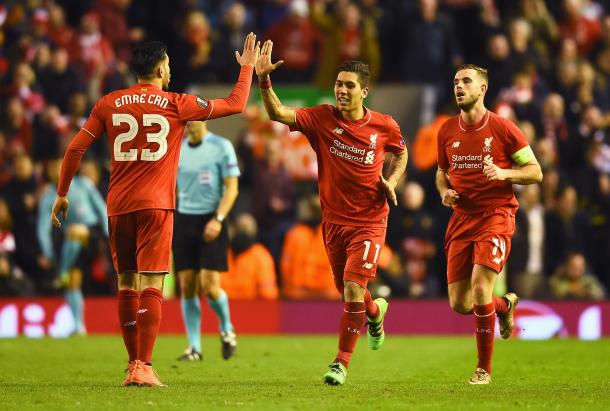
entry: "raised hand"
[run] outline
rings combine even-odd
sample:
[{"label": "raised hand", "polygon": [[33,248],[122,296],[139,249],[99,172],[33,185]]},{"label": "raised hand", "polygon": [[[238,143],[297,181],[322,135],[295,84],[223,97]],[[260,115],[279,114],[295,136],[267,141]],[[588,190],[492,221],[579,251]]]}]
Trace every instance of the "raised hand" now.
[{"label": "raised hand", "polygon": [[271,61],[271,57],[273,45],[273,42],[270,40],[266,40],[263,45],[258,59],[255,64],[255,71],[260,80],[264,79],[272,72],[284,63],[284,61],[280,60],[273,64]]},{"label": "raised hand", "polygon": [[381,173],[379,175],[379,180],[385,191],[387,195],[395,206],[397,206],[397,197],[395,191],[395,184],[392,183],[385,179]]},{"label": "raised hand", "polygon": [[51,216],[52,224],[56,227],[61,227],[61,223],[58,217],[59,214],[65,222],[66,218],[67,220],[67,216],[69,204],[67,197],[57,196],[52,207]]},{"label": "raised hand", "polygon": [[247,35],[245,40],[244,45],[243,53],[241,54],[237,51],[235,51],[235,55],[238,63],[242,66],[246,65],[250,65],[254,66],[257,61],[259,57],[260,51],[260,42],[256,43],[256,35],[252,32]]}]

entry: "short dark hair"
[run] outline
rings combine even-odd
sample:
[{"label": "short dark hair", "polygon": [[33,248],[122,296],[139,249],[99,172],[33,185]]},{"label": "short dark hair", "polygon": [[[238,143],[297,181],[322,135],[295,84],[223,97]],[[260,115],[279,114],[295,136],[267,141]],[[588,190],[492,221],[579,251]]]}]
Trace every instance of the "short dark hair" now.
[{"label": "short dark hair", "polygon": [[143,77],[151,75],[156,66],[164,59],[167,51],[167,45],[158,41],[149,41],[138,45],[133,48],[132,52],[131,67],[138,77]]},{"label": "short dark hair", "polygon": [[463,64],[456,68],[456,73],[461,70],[464,70],[471,69],[475,71],[482,77],[486,84],[488,84],[489,80],[488,73],[487,69],[481,67],[474,64]]},{"label": "short dark hair", "polygon": [[340,72],[352,72],[358,74],[358,79],[362,88],[368,87],[370,82],[370,72],[368,64],[355,60],[350,60],[352,61],[347,61],[338,67],[336,72],[337,76]]}]

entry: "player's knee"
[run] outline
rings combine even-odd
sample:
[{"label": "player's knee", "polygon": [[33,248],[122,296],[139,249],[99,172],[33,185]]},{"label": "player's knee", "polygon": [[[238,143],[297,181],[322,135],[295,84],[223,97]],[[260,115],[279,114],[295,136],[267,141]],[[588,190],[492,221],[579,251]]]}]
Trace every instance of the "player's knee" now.
[{"label": "player's knee", "polygon": [[466,303],[466,302],[458,300],[450,300],[450,305],[452,310],[457,313],[462,314],[469,314],[472,310],[472,305]]},{"label": "player's knee", "polygon": [[487,287],[486,284],[479,283],[475,283],[472,287],[473,298],[475,301],[479,301],[482,299],[486,299],[487,296],[492,294],[492,290]]},{"label": "player's knee", "polygon": [[364,289],[358,284],[352,281],[346,281],[344,285],[344,301],[348,302],[355,301],[364,301]]}]

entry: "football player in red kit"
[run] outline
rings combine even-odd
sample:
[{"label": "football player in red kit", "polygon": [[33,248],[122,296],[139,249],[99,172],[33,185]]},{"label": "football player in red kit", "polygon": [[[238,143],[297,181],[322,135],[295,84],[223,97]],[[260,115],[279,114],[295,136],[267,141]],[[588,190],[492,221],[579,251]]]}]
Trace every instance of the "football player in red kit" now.
[{"label": "football player in red kit", "polygon": [[68,147],[62,165],[56,198],[51,215],[54,226],[61,226],[58,216],[66,216],[68,209],[67,195],[70,183],[79,166],[81,157],[90,144],[107,133],[111,160],[111,171],[107,202],[109,225],[109,237],[114,266],[118,274],[119,296],[118,313],[122,335],[129,357],[129,367],[123,385],[163,386],[152,369],[152,352],[160,324],[163,281],[169,271],[178,160],[186,123],[191,120],[208,120],[242,112],[248,100],[254,64],[261,50],[253,33],[246,37],[243,53],[235,52],[241,70],[236,85],[228,98],[210,100],[192,95],[167,92],[170,79],[169,58],[164,44],[159,42],[144,43],[134,48],[131,65],[138,78],[138,83],[126,89],[111,92],[99,99],[86,122]]},{"label": "football player in red kit", "polygon": [[472,384],[489,384],[491,380],[491,362],[493,350],[495,321],[497,314],[502,337],[507,338],[511,335],[514,325],[513,313],[520,299],[512,292],[501,298],[492,295],[497,275],[502,270],[510,252],[511,240],[515,227],[515,215],[518,205],[513,193],[512,184],[524,185],[538,183],[543,179],[541,169],[522,132],[510,121],[498,116],[487,109],[483,101],[488,85],[487,70],[470,64],[459,67],[454,77],[454,91],[457,105],[460,109],[460,114],[447,120],[438,132],[438,168],[435,182],[444,206],[452,207],[454,211],[446,231],[445,246],[447,261],[448,290],[450,305],[455,312],[467,315],[474,314],[478,361],[474,375],[468,381]]},{"label": "football player in red kit", "polygon": [[[392,117],[366,108],[363,103],[368,94],[370,74],[367,64],[356,61],[347,62],[338,68],[334,89],[336,100],[335,105],[324,104],[315,107],[294,109],[283,106],[272,88],[269,74],[283,62],[271,63],[272,41],[266,41],[261,50],[261,56],[255,66],[263,101],[271,119],[286,124],[305,135],[316,153],[318,162],[319,188],[322,209],[324,241],[337,289],[343,297],[344,309],[340,324],[338,353],[323,378],[327,384],[336,385],[345,383],[348,366],[366,316],[368,320],[368,342],[372,349],[379,349],[384,340],[383,320],[387,311],[387,303],[382,297],[373,301],[367,287],[368,281],[375,277],[379,252],[384,245],[389,207],[386,200],[386,195],[396,204],[395,186],[405,171],[408,155],[399,126]],[[389,175],[386,180],[381,174],[386,152],[395,155]]]}]

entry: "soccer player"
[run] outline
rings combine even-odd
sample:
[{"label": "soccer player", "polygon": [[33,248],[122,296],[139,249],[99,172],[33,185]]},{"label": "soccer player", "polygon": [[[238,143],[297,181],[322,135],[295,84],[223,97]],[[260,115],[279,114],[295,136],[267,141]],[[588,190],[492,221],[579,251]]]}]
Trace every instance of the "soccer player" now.
[{"label": "soccer player", "polygon": [[[292,131],[300,131],[307,137],[318,157],[319,189],[322,209],[323,231],[326,249],[337,289],[343,297],[344,309],[340,323],[338,352],[324,377],[324,382],[333,385],[344,384],[348,367],[366,316],[368,320],[368,342],[371,349],[379,349],[385,339],[383,324],[388,304],[382,297],[373,301],[367,287],[368,281],[375,277],[379,253],[384,243],[389,209],[386,194],[396,206],[395,186],[406,169],[408,154],[398,125],[391,116],[375,112],[363,106],[369,91],[370,74],[368,65],[358,61],[349,61],[338,67],[334,88],[336,105],[323,104],[315,107],[294,109],[283,106],[272,88],[269,74],[284,62],[271,63],[272,42],[267,40],[261,50],[261,55],[255,66],[264,105],[271,119],[288,125]],[[394,155],[389,177],[385,179],[381,173],[387,151]]]},{"label": "soccer player", "polygon": [[192,121],[187,124],[188,138],[183,141],[178,166],[178,203],[174,223],[173,253],[175,269],[179,277],[181,292],[181,305],[189,346],[179,360],[202,360],[200,331],[201,323],[201,310],[199,296],[200,287],[207,297],[208,303],[219,319],[223,358],[228,359],[233,356],[237,343],[230,315],[227,294],[220,286],[220,273],[228,270],[227,256],[229,241],[225,218],[231,210],[238,194],[238,178],[240,173],[234,148],[229,140],[208,131],[206,122]]},{"label": "soccer player", "polygon": [[152,352],[160,324],[163,280],[169,270],[177,169],[180,146],[186,123],[191,120],[206,120],[242,112],[249,96],[253,67],[260,49],[254,34],[250,33],[245,40],[243,53],[234,52],[241,69],[236,85],[228,98],[209,100],[192,95],[167,92],[170,79],[169,58],[164,44],[159,42],[147,42],[136,47],[133,51],[131,65],[138,78],[138,83],[129,88],[109,93],[98,100],[89,117],[68,148],[62,165],[56,197],[50,218],[56,227],[62,226],[57,216],[66,217],[68,209],[67,195],[70,183],[88,146],[106,132],[111,155],[111,172],[107,203],[109,223],[109,237],[114,266],[118,274],[119,294],[118,311],[121,331],[129,357],[129,367],[123,385],[164,386],[152,369]]},{"label": "soccer player", "polygon": [[459,67],[454,77],[454,95],[461,114],[447,120],[438,131],[438,169],[436,175],[436,185],[444,206],[453,207],[454,211],[446,231],[445,248],[447,259],[448,291],[451,308],[458,313],[467,315],[474,314],[478,361],[474,375],[469,380],[469,384],[489,384],[491,380],[491,361],[493,352],[495,319],[497,313],[502,337],[507,338],[511,335],[514,325],[513,313],[520,299],[512,292],[501,298],[492,295],[497,275],[502,269],[510,252],[511,240],[515,227],[515,215],[518,205],[513,193],[512,184],[538,184],[542,179],[541,169],[523,134],[513,123],[494,114],[485,107],[483,100],[488,87],[488,71],[475,65],[468,64]]},{"label": "soccer player", "polygon": [[[59,283],[65,288],[65,298],[75,321],[74,335],[86,336],[86,329],[84,321],[84,301],[82,291],[83,274],[77,263],[83,250],[97,250],[96,245],[102,233],[108,237],[108,221],[106,211],[106,203],[92,181],[85,176],[75,176],[69,196],[69,200],[77,204],[77,209],[69,215],[65,223],[65,237],[62,242],[57,270]],[[44,255],[51,261],[56,261],[53,247],[52,228],[49,217],[56,194],[56,186],[59,178],[60,160],[53,160],[48,163],[47,172],[51,184],[47,185],[40,201],[38,215],[37,234]]]}]

